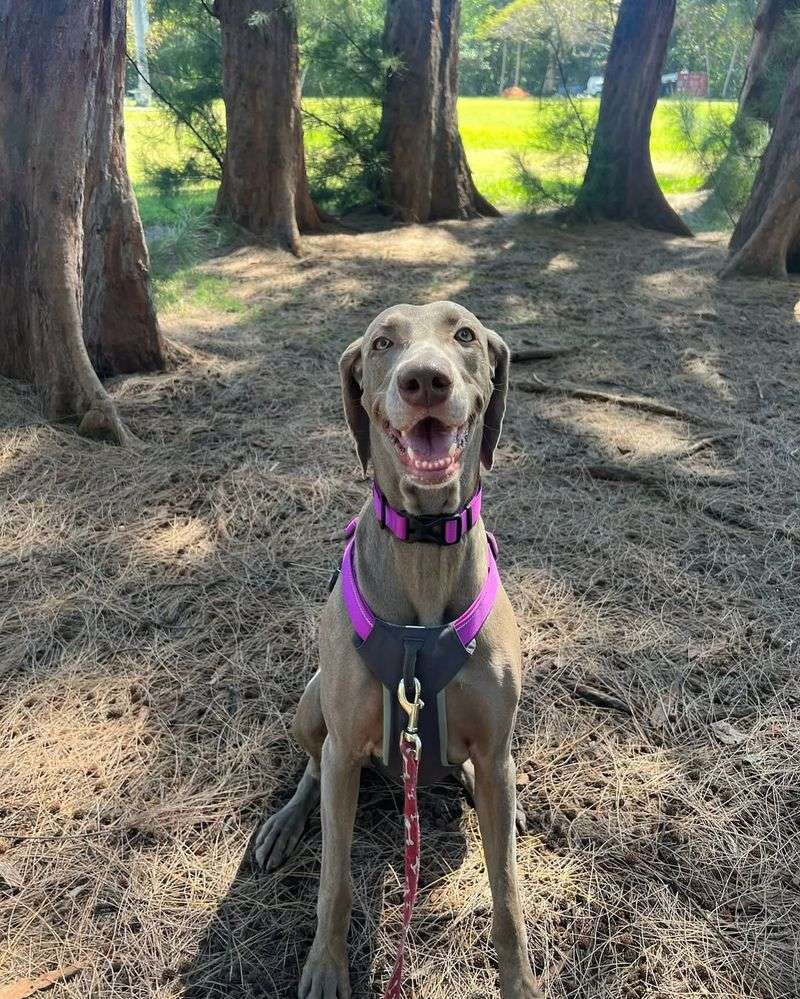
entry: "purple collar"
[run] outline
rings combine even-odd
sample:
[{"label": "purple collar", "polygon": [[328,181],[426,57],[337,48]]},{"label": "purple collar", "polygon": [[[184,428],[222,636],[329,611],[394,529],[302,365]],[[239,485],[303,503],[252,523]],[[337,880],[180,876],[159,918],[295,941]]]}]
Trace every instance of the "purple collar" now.
[{"label": "purple collar", "polygon": [[451,515],[412,515],[396,510],[390,505],[377,485],[373,483],[373,510],[381,527],[387,529],[398,539],[404,541],[430,543],[447,546],[457,543],[474,525],[480,519],[482,490],[480,485],[471,499],[461,510]]},{"label": "purple collar", "polygon": [[[493,535],[487,532],[488,546],[487,555],[488,569],[486,581],[475,599],[465,611],[450,623],[462,644],[467,647],[478,634],[494,606],[500,586],[500,578],[496,563],[497,543]],[[355,633],[362,641],[366,641],[374,626],[376,617],[363,596],[358,586],[355,567],[355,537],[357,518],[347,525],[346,534],[348,539],[341,565],[341,576],[342,594],[346,609]]]}]

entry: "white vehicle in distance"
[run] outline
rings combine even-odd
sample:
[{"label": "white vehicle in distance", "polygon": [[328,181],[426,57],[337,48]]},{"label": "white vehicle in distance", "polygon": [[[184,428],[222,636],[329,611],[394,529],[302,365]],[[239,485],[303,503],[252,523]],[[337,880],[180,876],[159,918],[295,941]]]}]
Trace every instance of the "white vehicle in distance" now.
[{"label": "white vehicle in distance", "polygon": [[588,80],[586,86],[586,94],[590,97],[598,97],[602,92],[604,77],[602,76],[591,76]]}]

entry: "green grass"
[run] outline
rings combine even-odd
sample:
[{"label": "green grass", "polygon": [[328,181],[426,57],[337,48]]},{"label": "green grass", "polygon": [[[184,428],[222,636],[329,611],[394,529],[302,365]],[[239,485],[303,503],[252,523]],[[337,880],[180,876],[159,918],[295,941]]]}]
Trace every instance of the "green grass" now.
[{"label": "green grass", "polygon": [[[481,192],[499,207],[510,211],[524,206],[523,190],[515,178],[513,155],[525,151],[527,166],[544,180],[579,181],[584,165],[578,158],[567,163],[557,154],[542,148],[542,131],[546,113],[555,103],[551,100],[511,101],[499,98],[459,98],[458,108],[460,129],[473,175]],[[148,180],[149,168],[179,165],[190,150],[185,139],[170,126],[157,108],[145,109],[126,107],[126,127],[129,168],[145,226],[186,226],[187,218],[204,219],[213,206],[217,183],[213,180],[196,182],[182,188],[176,197],[163,196]],[[651,151],[656,174],[663,190],[668,194],[690,193],[700,188],[704,178],[692,156],[684,151],[675,124],[676,102],[667,100],[658,103],[652,125]],[[154,272],[158,305],[171,308],[212,303],[233,309],[235,300],[217,283],[193,276],[191,253],[178,267],[158,258],[158,236],[152,233],[149,240],[154,248]],[[328,142],[326,131],[307,122],[306,145],[310,152]],[[713,112],[734,115],[734,101],[698,105],[698,116]],[[308,109],[324,116],[326,100],[308,100]],[[579,103],[587,112],[596,114],[597,100],[584,100]]]},{"label": "green grass", "polygon": [[[499,98],[460,98],[458,106],[460,127],[469,162],[479,188],[491,199],[506,208],[521,207],[521,194],[514,180],[511,153],[527,149],[531,165],[546,177],[556,168],[557,156],[532,147],[539,137],[538,125],[542,111],[551,102],[538,100],[512,101]],[[164,220],[164,209],[170,209],[146,181],[147,165],[173,165],[180,162],[185,144],[164,121],[157,109],[141,109],[130,107],[126,112],[129,167],[145,224]],[[651,149],[655,170],[662,188],[669,193],[693,192],[703,181],[692,158],[680,149],[671,118],[675,102],[662,100],[657,106],[653,121]],[[193,185],[181,194],[181,202],[188,201],[199,208],[211,206],[216,185],[209,181]],[[311,126],[307,131],[307,143],[311,149],[325,142],[324,132]],[[735,111],[734,102],[714,102],[713,109]],[[321,112],[325,101],[309,100],[308,107]],[[597,101],[581,101],[584,106],[596,105]]]},{"label": "green grass", "polygon": [[167,276],[161,275],[155,268],[155,295],[157,308],[179,314],[187,314],[207,309],[219,312],[245,315],[249,309],[232,293],[232,282],[223,278],[204,274],[190,263]]}]

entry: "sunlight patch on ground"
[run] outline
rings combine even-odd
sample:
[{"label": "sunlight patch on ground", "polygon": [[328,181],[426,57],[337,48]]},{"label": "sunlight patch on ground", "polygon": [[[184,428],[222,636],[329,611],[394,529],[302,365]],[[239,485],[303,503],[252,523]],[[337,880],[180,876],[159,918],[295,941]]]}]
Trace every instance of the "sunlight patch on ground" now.
[{"label": "sunlight patch on ground", "polygon": [[571,272],[579,269],[579,265],[575,259],[569,254],[565,253],[558,253],[551,258],[547,265],[547,269],[551,271]]},{"label": "sunlight patch on ground", "polygon": [[[216,545],[216,537],[205,521],[197,517],[185,519],[176,518],[166,525],[150,530],[140,543],[142,549],[153,557],[163,560],[170,560],[176,555],[185,556],[189,561],[206,559],[214,550]],[[206,426],[202,425],[199,432],[207,430]]]},{"label": "sunlight patch on ground", "polygon": [[720,358],[708,355],[704,356],[693,353],[686,353],[683,360],[683,368],[686,373],[706,387],[709,391],[720,399],[729,402],[733,400],[733,395],[730,383],[720,372],[718,367]]}]

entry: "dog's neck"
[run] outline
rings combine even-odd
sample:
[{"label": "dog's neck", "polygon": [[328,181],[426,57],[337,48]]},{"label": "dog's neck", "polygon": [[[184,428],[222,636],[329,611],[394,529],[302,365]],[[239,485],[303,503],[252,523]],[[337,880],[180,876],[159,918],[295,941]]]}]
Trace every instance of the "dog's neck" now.
[{"label": "dog's neck", "polygon": [[[481,520],[458,543],[449,545],[401,541],[381,526],[375,517],[370,499],[360,515],[356,537],[356,569],[359,586],[368,604],[379,617],[392,623],[434,626],[454,619],[468,607],[482,586],[487,572],[487,537]],[[452,490],[419,490],[420,501],[403,507],[409,513],[451,514],[470,498],[477,482],[467,494],[461,485],[454,498]],[[394,506],[403,492],[391,487],[386,499]],[[434,494],[441,494],[437,504]]]}]

